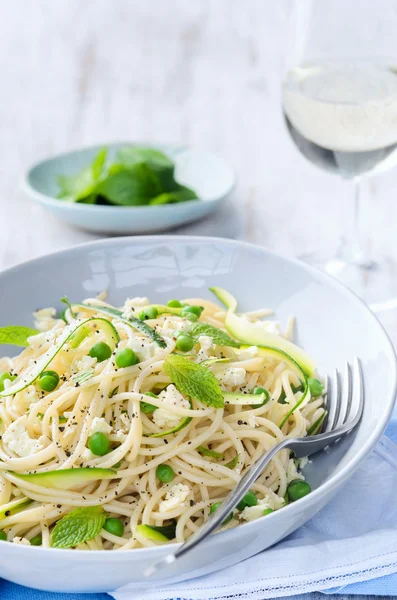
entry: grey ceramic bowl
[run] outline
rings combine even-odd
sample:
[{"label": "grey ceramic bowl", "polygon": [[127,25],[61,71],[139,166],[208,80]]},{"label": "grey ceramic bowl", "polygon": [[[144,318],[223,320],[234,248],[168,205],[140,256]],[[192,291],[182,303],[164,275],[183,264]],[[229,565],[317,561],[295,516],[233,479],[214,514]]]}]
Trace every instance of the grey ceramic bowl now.
[{"label": "grey ceramic bowl", "polygon": [[[151,147],[161,150],[175,162],[175,172],[177,181],[195,190],[200,200],[157,206],[145,206],[131,207],[90,205],[78,203],[69,203],[56,198],[58,193],[57,176],[74,174],[91,163],[94,157],[103,146],[97,146],[62,154],[40,162],[29,169],[23,183],[23,189],[32,200],[38,203],[46,210],[69,223],[83,229],[102,234],[130,234],[159,232],[200,219],[214,212],[228,197],[235,185],[235,175],[229,165],[221,158],[209,152],[200,149],[173,145],[162,145],[150,144]],[[130,143],[105,144],[109,151],[109,159],[113,160],[118,149],[132,144]]]},{"label": "grey ceramic bowl", "polygon": [[[363,418],[355,434],[315,457],[304,473],[314,490],[310,495],[262,519],[213,536],[196,552],[170,566],[170,571],[158,574],[161,581],[175,581],[195,577],[232,565],[253,555],[281,539],[303,524],[332,499],[371,450],[383,432],[392,410],[396,388],[396,363],[392,345],[376,318],[364,304],[335,280],[301,263],[286,259],[249,244],[222,239],[165,236],[103,240],[46,256],[0,273],[1,305],[1,324],[32,324],[31,312],[38,307],[61,306],[59,299],[66,294],[77,301],[107,288],[112,302],[120,305],[127,296],[147,295],[160,303],[175,297],[201,296],[211,298],[208,286],[222,286],[237,296],[242,310],[268,306],[275,308],[281,320],[294,313],[298,324],[298,340],[317,361],[320,373],[325,374],[356,355],[361,358],[364,373],[366,400]],[[117,552],[98,552],[45,549],[0,542],[0,576],[24,585],[52,591],[79,592],[109,591],[130,582],[142,584],[144,568],[170,551],[170,546]]]}]

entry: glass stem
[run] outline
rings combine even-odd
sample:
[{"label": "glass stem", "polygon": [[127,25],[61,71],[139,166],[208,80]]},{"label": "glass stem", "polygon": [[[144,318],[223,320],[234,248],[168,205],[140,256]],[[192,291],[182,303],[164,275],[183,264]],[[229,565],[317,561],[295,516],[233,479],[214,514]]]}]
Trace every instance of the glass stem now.
[{"label": "glass stem", "polygon": [[363,269],[370,269],[375,265],[370,259],[367,251],[364,245],[361,224],[361,181],[359,177],[355,177],[352,181],[353,189],[354,193],[350,227],[344,242],[342,251],[343,259],[350,263],[355,265]]}]

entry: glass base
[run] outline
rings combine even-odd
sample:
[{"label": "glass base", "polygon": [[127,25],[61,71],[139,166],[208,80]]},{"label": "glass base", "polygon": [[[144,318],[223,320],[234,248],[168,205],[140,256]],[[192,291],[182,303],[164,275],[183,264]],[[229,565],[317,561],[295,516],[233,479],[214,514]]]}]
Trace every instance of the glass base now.
[{"label": "glass base", "polygon": [[299,257],[304,261],[336,278],[358,295],[377,313],[392,310],[397,310],[397,268],[394,261],[386,259],[375,261],[358,255],[351,258],[345,258],[339,255],[333,258],[317,253],[312,253]]}]

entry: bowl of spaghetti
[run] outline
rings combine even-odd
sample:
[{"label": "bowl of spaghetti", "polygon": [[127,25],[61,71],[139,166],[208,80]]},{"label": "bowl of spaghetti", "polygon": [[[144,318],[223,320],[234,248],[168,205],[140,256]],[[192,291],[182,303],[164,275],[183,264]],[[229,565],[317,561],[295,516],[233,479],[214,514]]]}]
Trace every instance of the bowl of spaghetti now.
[{"label": "bowl of spaghetti", "polygon": [[364,416],[356,432],[330,450],[311,459],[296,459],[287,449],[280,452],[214,535],[193,553],[158,575],[160,582],[191,578],[240,562],[283,538],[320,510],[346,482],[382,434],[393,406],[396,382],[394,352],[386,334],[369,309],[339,283],[309,267],[245,243],[211,238],[167,236],[102,240],[31,261],[1,273],[2,319],[0,330],[0,576],[41,590],[85,592],[108,591],[129,583],[145,584],[144,569],[191,536],[207,520],[257,457],[285,438],[318,434],[326,421],[325,382],[327,373],[358,354],[363,366],[366,397]]}]

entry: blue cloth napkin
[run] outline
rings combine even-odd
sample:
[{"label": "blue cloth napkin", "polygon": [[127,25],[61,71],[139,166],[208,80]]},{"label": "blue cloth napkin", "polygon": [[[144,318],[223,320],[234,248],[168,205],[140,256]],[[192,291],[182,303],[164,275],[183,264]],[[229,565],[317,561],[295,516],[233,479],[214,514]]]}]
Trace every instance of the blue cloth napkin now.
[{"label": "blue cloth napkin", "polygon": [[[314,595],[310,592],[321,591],[327,594],[348,594],[390,596],[397,593],[397,507],[395,500],[397,493],[397,419],[397,412],[387,429],[386,435],[354,475],[341,494],[314,518],[292,535],[272,548],[232,568],[186,582],[149,590],[133,586],[126,586],[110,594],[117,600],[262,600],[275,597],[280,598],[287,597],[291,600],[311,600]],[[88,600],[88,594],[58,594],[39,592],[0,580],[0,600]],[[111,600],[106,594],[94,594],[89,596],[90,600]],[[317,566],[308,574],[308,564]]]}]

